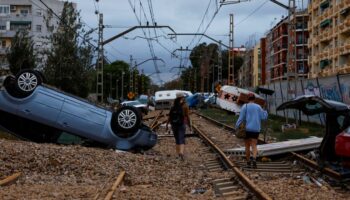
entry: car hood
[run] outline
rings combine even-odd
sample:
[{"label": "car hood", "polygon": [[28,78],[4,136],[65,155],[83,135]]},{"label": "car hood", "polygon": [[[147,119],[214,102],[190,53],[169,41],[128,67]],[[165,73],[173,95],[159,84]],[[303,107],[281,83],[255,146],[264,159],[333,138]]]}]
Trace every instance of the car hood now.
[{"label": "car hood", "polygon": [[339,102],[330,100],[326,100],[318,96],[312,95],[301,95],[303,96],[299,96],[292,100],[283,103],[277,107],[277,110],[292,109],[294,109],[301,110],[304,114],[309,115],[313,115],[322,113],[337,112],[349,111],[350,108],[349,105]]}]

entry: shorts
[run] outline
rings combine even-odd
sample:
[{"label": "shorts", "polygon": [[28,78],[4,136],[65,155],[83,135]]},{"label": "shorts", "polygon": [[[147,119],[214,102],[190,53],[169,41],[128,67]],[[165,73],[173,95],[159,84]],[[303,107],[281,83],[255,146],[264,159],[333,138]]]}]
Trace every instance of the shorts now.
[{"label": "shorts", "polygon": [[245,139],[258,139],[260,133],[258,132],[254,132],[246,131],[246,134]]},{"label": "shorts", "polygon": [[172,126],[172,128],[175,139],[177,145],[184,144],[185,144],[185,137],[186,127],[184,123],[183,125],[179,126]]}]

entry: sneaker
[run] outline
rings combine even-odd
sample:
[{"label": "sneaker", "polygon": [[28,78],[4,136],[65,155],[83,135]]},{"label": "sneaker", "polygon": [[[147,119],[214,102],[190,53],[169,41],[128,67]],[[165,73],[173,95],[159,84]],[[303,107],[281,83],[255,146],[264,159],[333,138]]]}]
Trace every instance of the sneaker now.
[{"label": "sneaker", "polygon": [[184,155],[183,154],[179,154],[179,157],[181,161],[184,161]]},{"label": "sneaker", "polygon": [[251,161],[247,161],[247,167],[250,168],[252,163]]},{"label": "sneaker", "polygon": [[256,160],[253,160],[252,164],[253,168],[257,168],[257,165]]}]

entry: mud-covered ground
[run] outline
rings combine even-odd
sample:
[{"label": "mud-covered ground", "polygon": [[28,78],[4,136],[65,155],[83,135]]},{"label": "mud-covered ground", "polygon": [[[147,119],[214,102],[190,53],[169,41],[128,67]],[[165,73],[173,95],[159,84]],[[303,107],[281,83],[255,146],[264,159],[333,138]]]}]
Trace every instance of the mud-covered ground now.
[{"label": "mud-covered ground", "polygon": [[[161,135],[156,146],[152,149],[143,153],[122,152],[109,149],[90,148],[79,146],[69,146],[50,144],[39,144],[30,142],[0,139],[0,180],[17,172],[23,173],[17,181],[9,185],[0,187],[0,199],[104,199],[109,190],[122,170],[127,171],[122,183],[114,193],[113,199],[224,199],[215,197],[212,187],[212,180],[227,177],[233,177],[232,172],[209,172],[203,164],[206,160],[213,159],[214,155],[203,153],[207,148],[198,137],[186,137],[186,156],[184,162],[177,158],[175,152],[175,140],[171,137],[164,137],[167,133],[162,125],[157,132]],[[320,187],[314,184],[306,184],[301,178],[296,176],[282,177],[274,175],[264,176],[249,174],[253,182],[274,199],[350,199],[349,193],[340,191],[326,185]],[[215,132],[215,126],[203,120],[201,128]],[[223,130],[218,128],[218,135],[214,138],[223,137]],[[225,136],[227,142],[221,144],[227,147],[231,136]],[[201,119],[193,117],[197,124]],[[201,195],[196,191],[205,191]],[[230,199],[235,197],[227,197]]]}]

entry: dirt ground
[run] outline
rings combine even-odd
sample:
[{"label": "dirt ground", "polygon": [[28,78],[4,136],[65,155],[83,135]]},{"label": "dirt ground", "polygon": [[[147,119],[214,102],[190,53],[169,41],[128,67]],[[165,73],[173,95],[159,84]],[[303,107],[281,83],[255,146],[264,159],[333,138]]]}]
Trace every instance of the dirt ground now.
[{"label": "dirt ground", "polygon": [[[117,189],[113,199],[214,199],[213,193],[210,189],[211,180],[216,176],[221,178],[226,174],[210,174],[203,168],[202,161],[207,158],[196,155],[198,149],[205,148],[199,138],[188,138],[185,161],[178,160],[174,152],[174,139],[170,137],[159,138],[158,144],[153,149],[142,154],[137,154],[118,151],[77,146],[63,146],[52,144],[38,144],[24,141],[0,140],[0,180],[16,172],[22,172],[20,178],[14,183],[8,186],[0,187],[0,199],[93,199],[98,196],[98,199],[103,199],[121,171],[125,169],[126,173],[122,186]],[[196,189],[205,189],[205,194],[194,194]]]},{"label": "dirt ground", "polygon": [[[199,138],[193,137],[186,138],[186,153],[185,162],[178,159],[175,154],[175,142],[173,137],[160,137],[156,146],[150,150],[143,153],[134,153],[117,151],[110,149],[88,148],[77,145],[73,146],[49,144],[40,144],[29,142],[0,139],[0,180],[17,172],[23,173],[17,181],[10,185],[0,187],[0,199],[8,200],[37,199],[104,199],[109,190],[122,170],[127,171],[124,180],[114,193],[113,199],[223,199],[223,197],[216,198],[212,189],[212,180],[234,176],[229,172],[209,172],[203,164],[206,160],[213,159],[214,155],[203,153],[207,148]],[[255,184],[275,199],[350,199],[350,195],[326,186],[319,187],[314,184],[305,184],[302,179],[295,176],[289,177],[283,177],[271,174],[267,176],[253,173],[249,175]],[[231,145],[230,136],[222,136],[224,130],[215,126],[203,121],[202,128],[213,133],[217,131],[220,135],[210,138],[217,140],[222,137],[226,139],[220,144],[224,146]],[[163,124],[157,132],[162,135],[167,135]],[[193,121],[201,119],[193,117]],[[200,195],[199,191],[205,192]]]}]

